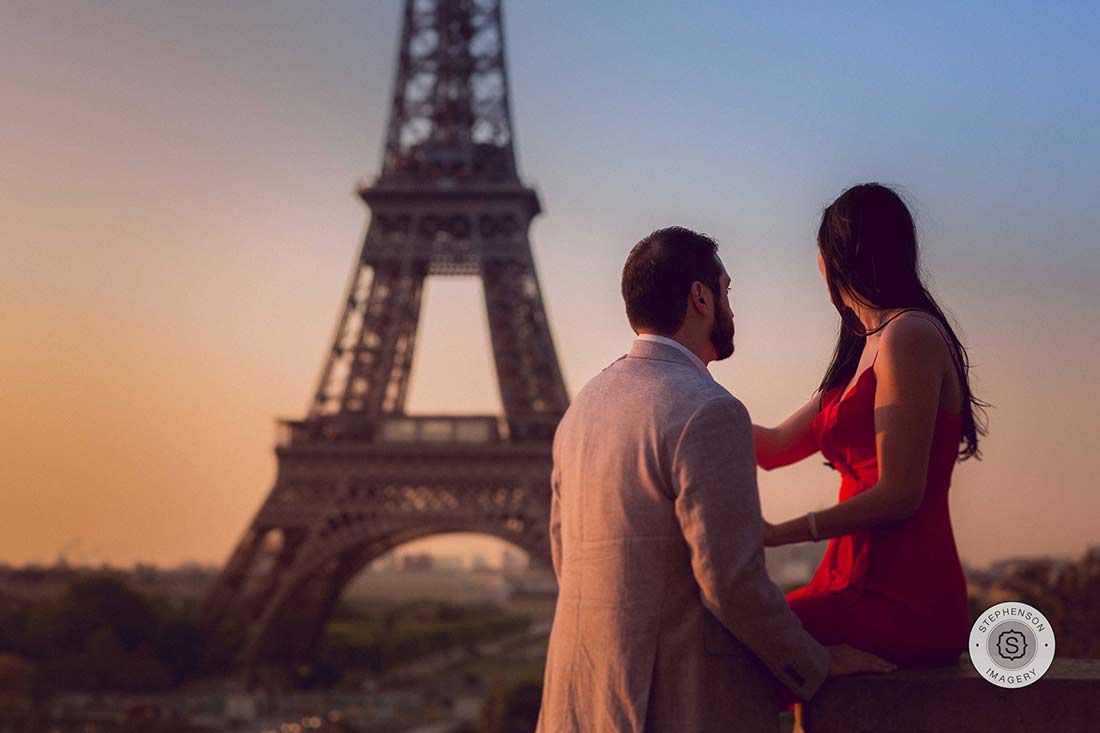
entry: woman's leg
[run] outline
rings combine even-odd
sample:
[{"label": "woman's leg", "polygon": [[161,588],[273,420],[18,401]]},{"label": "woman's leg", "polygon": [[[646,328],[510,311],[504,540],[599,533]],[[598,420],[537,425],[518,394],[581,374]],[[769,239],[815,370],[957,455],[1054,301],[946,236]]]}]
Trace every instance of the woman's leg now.
[{"label": "woman's leg", "polygon": [[843,591],[838,593],[810,593],[800,589],[787,595],[789,604],[810,634],[824,646],[844,643],[881,657],[902,667],[922,667],[954,662],[965,649],[968,621],[964,619],[959,623],[928,618],[889,598],[874,592]]},{"label": "woman's leg", "polygon": [[[787,594],[788,602],[808,632],[820,643],[827,646],[844,643],[881,657],[902,667],[928,667],[954,664],[959,657],[957,624],[949,626],[920,616],[893,600],[872,592],[843,591],[834,593],[813,593],[804,587]],[[789,690],[784,709],[791,710],[797,699]]]}]

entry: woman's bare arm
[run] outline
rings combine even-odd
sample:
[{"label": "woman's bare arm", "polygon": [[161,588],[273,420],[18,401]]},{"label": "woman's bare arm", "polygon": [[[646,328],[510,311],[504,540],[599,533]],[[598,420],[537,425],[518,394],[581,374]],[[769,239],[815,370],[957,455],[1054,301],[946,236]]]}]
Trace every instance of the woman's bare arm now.
[{"label": "woman's bare arm", "polygon": [[[875,367],[876,383],[874,417],[879,475],[878,482],[867,490],[816,514],[819,537],[825,538],[843,535],[906,518],[916,512],[922,501],[926,484],[933,431],[935,426],[943,377],[942,360],[930,357],[944,347],[943,340],[933,325],[922,318],[899,319],[884,331]],[[810,540],[807,518],[799,517],[766,529],[766,544],[777,545]]]},{"label": "woman's bare arm", "polygon": [[811,399],[799,408],[778,426],[772,429],[753,424],[754,445],[757,465],[766,471],[800,461],[818,451],[817,439],[812,430],[811,423],[820,408],[820,393],[815,392]]}]

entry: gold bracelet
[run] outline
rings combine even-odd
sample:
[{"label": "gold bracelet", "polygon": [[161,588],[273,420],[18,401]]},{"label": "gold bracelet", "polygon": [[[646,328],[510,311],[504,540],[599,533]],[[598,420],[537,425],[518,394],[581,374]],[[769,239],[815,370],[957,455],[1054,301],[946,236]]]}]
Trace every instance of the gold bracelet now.
[{"label": "gold bracelet", "polygon": [[817,527],[815,513],[811,511],[807,512],[807,516],[811,537],[815,542],[820,540]]}]

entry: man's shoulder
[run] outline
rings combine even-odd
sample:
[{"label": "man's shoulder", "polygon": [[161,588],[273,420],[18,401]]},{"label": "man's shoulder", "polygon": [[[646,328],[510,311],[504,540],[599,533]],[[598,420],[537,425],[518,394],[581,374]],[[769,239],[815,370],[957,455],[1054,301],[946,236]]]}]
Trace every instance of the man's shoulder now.
[{"label": "man's shoulder", "polygon": [[741,400],[720,383],[712,378],[697,373],[681,379],[671,381],[685,407],[694,412],[704,408],[710,409],[736,407],[744,410],[744,405]]},{"label": "man's shoulder", "polygon": [[605,367],[601,371],[601,373],[610,369],[617,364],[627,358],[630,354],[624,354],[618,357]]},{"label": "man's shoulder", "polygon": [[698,409],[712,400],[720,400],[744,410],[744,405],[736,396],[710,376],[688,365],[670,362],[661,364],[666,368],[652,369],[653,360],[633,359],[624,354],[609,364],[587,382],[574,398],[573,403],[579,405],[594,402],[600,403],[602,408],[614,405],[623,406],[641,401],[655,403],[657,413],[672,417],[671,413],[681,415],[685,420]]},{"label": "man's shoulder", "polygon": [[742,401],[723,387],[720,392],[713,391],[704,398],[698,401],[689,420],[733,418],[740,420],[750,420],[748,410]]}]

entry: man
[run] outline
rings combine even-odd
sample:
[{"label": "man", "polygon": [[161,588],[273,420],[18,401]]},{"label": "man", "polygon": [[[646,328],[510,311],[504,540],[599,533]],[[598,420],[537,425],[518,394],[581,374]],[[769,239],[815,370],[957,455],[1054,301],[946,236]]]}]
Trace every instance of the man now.
[{"label": "man", "polygon": [[553,566],[560,586],[546,664],[538,733],[714,732],[777,731],[781,683],[805,701],[815,693],[828,674],[892,670],[890,663],[846,645],[824,648],[806,632],[764,570],[763,531],[749,414],[743,404],[712,378],[705,364],[733,354],[734,317],[728,299],[729,279],[712,239],[678,226],[654,232],[634,246],[623,269],[622,290],[629,322],[638,336],[629,353],[609,365],[580,391],[563,417],[554,438],[550,529]]}]

